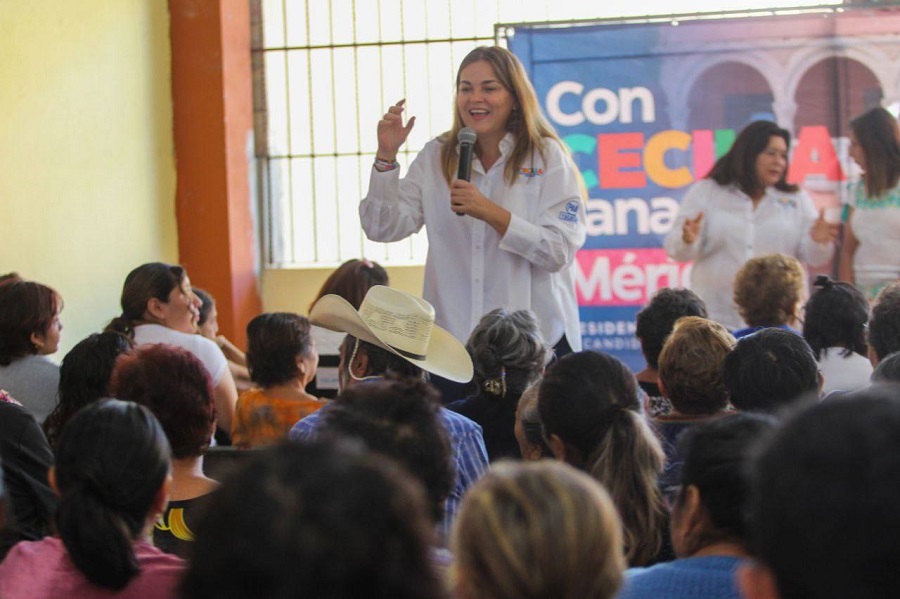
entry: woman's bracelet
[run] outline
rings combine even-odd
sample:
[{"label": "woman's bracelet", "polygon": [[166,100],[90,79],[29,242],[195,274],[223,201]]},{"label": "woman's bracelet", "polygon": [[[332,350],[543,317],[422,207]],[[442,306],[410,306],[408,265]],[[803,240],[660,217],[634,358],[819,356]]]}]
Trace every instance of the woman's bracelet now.
[{"label": "woman's bracelet", "polygon": [[395,160],[389,161],[376,157],[374,163],[374,168],[380,172],[385,172],[393,170],[399,167],[399,163]]}]

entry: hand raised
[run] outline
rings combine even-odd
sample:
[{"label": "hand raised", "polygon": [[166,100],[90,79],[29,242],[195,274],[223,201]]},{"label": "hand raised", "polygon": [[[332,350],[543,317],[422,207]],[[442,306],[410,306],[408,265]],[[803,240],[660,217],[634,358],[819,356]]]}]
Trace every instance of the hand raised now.
[{"label": "hand raised", "polygon": [[825,218],[825,208],[819,210],[819,215],[817,219],[813,224],[810,230],[810,235],[813,240],[818,243],[827,243],[834,242],[837,238],[839,230],[837,224],[829,223]]},{"label": "hand raised", "polygon": [[378,152],[376,157],[390,161],[394,160],[400,148],[406,140],[415,123],[415,117],[411,117],[404,126],[402,114],[404,109],[405,99],[403,99],[389,108],[377,125]]},{"label": "hand raised", "polygon": [[701,212],[693,219],[687,218],[682,225],[682,239],[685,244],[693,244],[696,240],[699,234],[702,224],[703,216],[703,212]]}]

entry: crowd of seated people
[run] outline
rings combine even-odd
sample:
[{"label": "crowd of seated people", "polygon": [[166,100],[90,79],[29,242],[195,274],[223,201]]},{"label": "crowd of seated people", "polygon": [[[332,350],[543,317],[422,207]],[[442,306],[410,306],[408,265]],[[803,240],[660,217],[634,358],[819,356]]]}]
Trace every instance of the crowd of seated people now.
[{"label": "crowd of seated people", "polygon": [[[513,598],[885,597],[900,591],[893,562],[900,550],[893,528],[900,432],[900,282],[887,285],[871,304],[851,285],[820,276],[808,301],[797,261],[777,255],[752,259],[736,276],[735,297],[749,329],[731,332],[707,318],[703,301],[687,289],[661,289],[638,314],[636,328],[647,367],[635,373],[613,355],[587,350],[553,358],[531,311],[500,308],[485,315],[464,344],[434,323],[434,310],[420,298],[371,280],[381,266],[356,260],[361,297],[322,293],[307,315],[263,312],[248,323],[248,353],[227,355],[215,331],[201,326],[201,302],[182,267],[161,263],[142,264],[128,275],[121,295],[122,312],[107,328],[76,343],[57,367],[48,357],[60,347],[62,298],[54,289],[12,273],[0,277],[0,453],[3,468],[0,504],[0,597],[283,597]],[[313,394],[318,361],[315,330],[339,337],[334,401]],[[231,477],[210,477],[203,456],[232,441],[242,457]],[[451,403],[428,383],[430,375],[459,384],[474,380],[474,394]],[[238,394],[234,373],[244,358],[251,387]],[[834,553],[837,538],[847,550]]]}]

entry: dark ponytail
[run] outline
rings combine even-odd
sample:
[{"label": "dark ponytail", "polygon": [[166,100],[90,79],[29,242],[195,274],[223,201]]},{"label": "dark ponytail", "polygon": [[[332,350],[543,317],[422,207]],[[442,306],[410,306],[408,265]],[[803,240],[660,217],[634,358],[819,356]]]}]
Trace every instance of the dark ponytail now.
[{"label": "dark ponytail", "polygon": [[130,272],[125,280],[120,301],[122,312],[120,316],[113,318],[105,328],[104,332],[115,332],[125,336],[130,339],[134,340],[134,327],[141,322],[150,300],[154,298],[166,303],[173,289],[182,287],[186,274],[182,267],[159,262],[143,264]]},{"label": "dark ponytail", "polygon": [[123,589],[140,570],[132,544],[141,534],[154,501],[170,470],[170,451],[164,432],[149,410],[134,403],[107,399],[86,407],[74,416],[63,431],[57,451],[55,475],[60,498],[56,519],[59,535],[73,563],[89,581],[100,587],[116,590]]}]

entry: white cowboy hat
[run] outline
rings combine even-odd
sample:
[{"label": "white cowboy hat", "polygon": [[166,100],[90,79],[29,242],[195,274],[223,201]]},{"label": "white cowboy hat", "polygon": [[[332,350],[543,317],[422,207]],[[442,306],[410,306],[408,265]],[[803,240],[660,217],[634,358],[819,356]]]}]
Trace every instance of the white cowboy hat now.
[{"label": "white cowboy hat", "polygon": [[333,331],[346,333],[391,352],[426,371],[452,381],[462,383],[470,381],[473,375],[472,361],[464,345],[448,332],[434,324],[435,316],[433,307],[424,300],[396,289],[384,286],[373,286],[367,293],[358,311],[345,299],[337,295],[326,295],[319,299],[310,311],[309,319],[312,324]]}]

